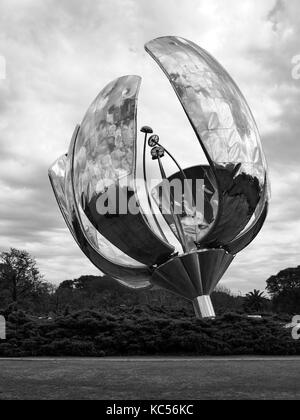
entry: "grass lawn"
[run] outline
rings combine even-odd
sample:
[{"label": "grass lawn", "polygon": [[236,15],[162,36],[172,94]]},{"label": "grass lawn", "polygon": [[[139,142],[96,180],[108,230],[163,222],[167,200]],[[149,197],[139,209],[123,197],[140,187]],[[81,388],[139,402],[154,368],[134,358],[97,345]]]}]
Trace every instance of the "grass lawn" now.
[{"label": "grass lawn", "polygon": [[193,399],[197,400],[220,399],[300,399],[300,358],[200,358],[155,358],[151,359],[143,358],[122,359],[0,359],[0,400],[13,399],[45,400],[50,399],[81,399],[85,400],[92,399],[126,400],[143,399],[149,400],[154,399]]}]

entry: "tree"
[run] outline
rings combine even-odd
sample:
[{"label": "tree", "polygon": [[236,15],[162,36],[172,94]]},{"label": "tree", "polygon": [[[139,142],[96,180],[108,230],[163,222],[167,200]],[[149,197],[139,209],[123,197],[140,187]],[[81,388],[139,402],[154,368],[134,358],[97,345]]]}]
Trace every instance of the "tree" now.
[{"label": "tree", "polygon": [[268,300],[264,295],[264,292],[262,292],[258,290],[254,290],[254,291],[247,294],[245,298],[244,304],[245,310],[258,312],[262,311],[267,308]]},{"label": "tree", "polygon": [[70,291],[74,290],[75,287],[74,282],[73,280],[67,280],[63,281],[59,286],[59,289],[62,290],[72,290]]},{"label": "tree", "polygon": [[284,270],[280,272],[275,276],[270,277],[267,281],[267,289],[271,296],[275,297],[286,291],[292,291],[300,288],[300,265],[296,268],[289,268]]},{"label": "tree", "polygon": [[272,298],[273,305],[275,310],[279,312],[283,312],[291,314],[298,314],[300,310],[300,265],[296,268],[289,268],[284,270],[280,272],[275,276],[270,277],[267,281],[267,290]]},{"label": "tree", "polygon": [[213,304],[215,308],[218,315],[228,312],[235,312],[233,313],[243,312],[244,300],[242,296],[232,294],[230,290],[224,287],[220,286],[212,293],[211,299],[212,297]]},{"label": "tree", "polygon": [[2,252],[0,255],[0,289],[9,293],[10,299],[12,302],[17,303],[29,296],[32,298],[40,296],[48,292],[48,287],[47,283],[43,282],[43,279],[37,267],[36,261],[30,256],[28,252],[11,248],[9,252]]}]

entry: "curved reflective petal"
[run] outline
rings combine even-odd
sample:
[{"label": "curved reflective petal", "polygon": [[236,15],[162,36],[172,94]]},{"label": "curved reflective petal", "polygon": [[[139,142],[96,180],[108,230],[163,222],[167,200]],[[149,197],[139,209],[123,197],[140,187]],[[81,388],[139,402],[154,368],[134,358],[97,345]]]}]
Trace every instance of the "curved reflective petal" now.
[{"label": "curved reflective petal", "polygon": [[249,229],[236,239],[225,247],[227,251],[234,255],[235,255],[245,249],[257,236],[261,230],[267,217],[269,204],[267,202],[259,218],[257,219],[256,223],[249,228]]},{"label": "curved reflective petal", "polygon": [[74,166],[74,152],[80,128],[79,125],[77,129],[76,129],[69,147],[68,156],[66,161],[65,180],[66,202],[68,206],[68,210],[72,212],[74,208],[83,230],[90,243],[97,251],[104,258],[111,262],[119,265],[120,264],[132,267],[132,268],[145,267],[145,266],[124,253],[120,249],[116,247],[97,231],[87,217],[82,208],[80,203],[74,201],[75,194],[73,182]]},{"label": "curved reflective petal", "polygon": [[75,233],[72,223],[72,218],[69,213],[68,208],[65,191],[65,174],[67,158],[67,155],[64,155],[57,160],[51,167],[48,172],[49,177],[52,188],[59,207],[66,223],[72,235],[79,246],[80,246]]},{"label": "curved reflective petal", "polygon": [[[74,153],[74,169],[73,176],[76,202],[99,233],[123,252],[141,263],[148,265],[154,265],[161,261],[166,259],[174,252],[174,248],[159,237],[150,227],[140,208],[135,188],[136,156],[136,140],[137,132],[136,125],[137,99],[141,81],[139,76],[126,76],[118,79],[109,84],[98,96],[89,109],[83,121],[77,137]],[[115,206],[121,202],[123,206]],[[113,206],[109,207],[110,202]]]},{"label": "curved reflective petal", "polygon": [[[151,41],[145,46],[146,50],[160,66],[168,77],[192,125],[214,173],[218,187],[219,197],[219,204],[218,215],[206,237],[200,242],[203,247],[218,247],[223,246],[234,240],[248,225],[254,214],[261,214],[266,203],[262,198],[264,193],[267,166],[256,124],[247,103],[239,89],[229,75],[218,62],[205,51],[193,43],[184,39],[175,37],[165,37]],[[254,217],[253,225],[258,221]]]},{"label": "curved reflective petal", "polygon": [[128,287],[140,289],[147,288],[151,286],[149,281],[151,277],[151,274],[147,267],[143,268],[137,268],[115,264],[103,257],[94,246],[94,244],[87,235],[82,226],[77,214],[72,196],[70,195],[67,203],[65,191],[65,176],[68,157],[63,156],[49,169],[49,176],[54,193],[63,216],[69,229],[78,245],[84,253],[97,268],[106,274],[110,276],[122,284]]},{"label": "curved reflective petal", "polygon": [[[261,230],[267,217],[269,207],[270,191],[270,187],[267,175],[265,184],[264,193],[261,199],[261,202],[251,220],[249,224],[246,228],[241,234],[225,247],[227,251],[235,255],[240,252],[248,246],[257,236]],[[262,203],[264,203],[264,207],[262,209]]]}]

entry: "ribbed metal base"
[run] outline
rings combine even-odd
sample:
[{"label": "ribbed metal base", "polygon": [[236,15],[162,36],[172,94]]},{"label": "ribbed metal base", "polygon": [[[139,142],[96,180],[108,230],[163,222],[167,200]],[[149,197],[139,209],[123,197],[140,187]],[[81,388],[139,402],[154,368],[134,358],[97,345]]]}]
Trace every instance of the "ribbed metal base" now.
[{"label": "ribbed metal base", "polygon": [[193,302],[197,317],[202,318],[215,318],[215,313],[211,301],[210,296],[213,291],[233,260],[234,256],[221,249],[203,249],[179,256],[174,258],[157,268],[153,274],[151,279],[151,283],[157,286],[168,290]]}]

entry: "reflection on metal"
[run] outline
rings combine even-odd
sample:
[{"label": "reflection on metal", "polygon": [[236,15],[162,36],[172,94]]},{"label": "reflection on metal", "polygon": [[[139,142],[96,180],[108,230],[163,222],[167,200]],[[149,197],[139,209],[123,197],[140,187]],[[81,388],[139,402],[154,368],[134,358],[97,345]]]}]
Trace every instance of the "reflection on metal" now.
[{"label": "reflection on metal", "polygon": [[[146,288],[150,286],[151,272],[147,267],[134,267],[127,262],[127,265],[113,263],[108,257],[114,255],[114,248],[110,243],[110,248],[105,256],[106,245],[102,237],[96,244],[97,232],[90,226],[84,227],[74,200],[73,190],[70,177],[66,175],[66,168],[70,163],[67,156],[63,156],[49,169],[49,176],[56,198],[65,221],[78,245],[94,265],[106,274],[117,280],[123,284],[133,288]],[[75,130],[70,149],[72,149],[72,144],[74,144],[78,130]],[[122,255],[119,255],[119,261],[123,260]]]},{"label": "reflection on metal", "polygon": [[264,224],[267,217],[268,211],[268,203],[266,203],[265,207],[255,225],[251,226],[244,234],[233,241],[225,247],[226,250],[231,253],[235,255],[240,252],[248,246],[254,240],[261,230]]},{"label": "reflection on metal", "polygon": [[[137,101],[141,80],[139,76],[124,76],[110,83],[98,96],[88,110],[81,125],[75,130],[68,153],[57,161],[49,171],[50,180],[61,211],[74,238],[87,257],[102,271],[123,284],[133,288],[161,287],[192,301],[197,317],[215,317],[210,296],[237,254],[252,242],[261,230],[267,216],[270,194],[266,160],[262,148],[258,129],[245,99],[237,86],[221,65],[205,51],[190,41],[175,37],[164,37],[149,42],[145,47],[167,76],[193,128],[209,164],[185,169],[163,144],[150,126],[144,126],[141,130],[144,136],[144,159],[143,164],[145,201],[140,200],[137,188],[136,170],[137,142]],[[147,144],[151,149],[149,160],[158,163],[162,179],[151,192],[147,183]],[[171,159],[179,170],[174,174],[167,174],[164,164],[164,159]],[[173,234],[181,248],[175,250],[168,240]],[[177,181],[178,190],[176,195],[169,185]],[[142,209],[150,207],[150,216]],[[159,218],[156,211],[162,214]]]},{"label": "reflection on metal", "polygon": [[[180,220],[188,246],[189,251],[197,249],[197,245],[206,234],[216,217],[217,212],[218,200],[217,192],[211,181],[211,171],[209,166],[198,166],[181,170],[168,178],[167,188],[169,188],[176,183],[181,186],[178,190],[181,194],[181,191],[185,193],[182,197],[177,196],[177,203],[179,200],[183,210],[180,214]],[[163,214],[166,221],[174,232],[175,231],[173,218],[164,210],[170,206],[168,193],[163,196],[160,192],[163,188],[165,184],[161,183],[154,188],[152,195],[156,203]]]},{"label": "reflection on metal", "polygon": [[213,249],[209,250],[201,250],[175,257],[159,267],[153,274],[152,281],[157,285],[172,289],[172,291],[190,300],[193,300],[202,295],[210,295],[213,291],[221,278],[233,260],[234,256],[221,249]]},{"label": "reflection on metal", "polygon": [[237,237],[249,223],[258,205],[263,209],[266,203],[260,200],[265,182],[267,165],[262,149],[257,127],[250,110],[241,92],[229,75],[216,60],[205,51],[193,43],[184,39],[175,37],[165,37],[152,41],[146,45],[146,49],[162,68],[168,77],[192,125],[214,173],[219,193],[219,207],[217,221],[202,242],[202,246],[218,247],[223,246]]},{"label": "reflection on metal", "polygon": [[[76,201],[92,224],[105,238],[126,254],[138,261],[147,265],[154,265],[163,259],[167,259],[174,251],[173,247],[166,243],[151,230],[142,212],[135,214],[127,211],[126,214],[100,215],[98,205],[100,201],[105,202],[105,197],[110,200],[116,192],[116,186],[118,196],[122,194],[130,199],[133,207],[138,207],[135,189],[136,155],[136,116],[137,100],[141,79],[136,76],[127,76],[116,80],[108,85],[99,95],[90,107],[83,121],[76,141],[73,160],[74,164],[74,171],[73,176]],[[121,184],[125,178],[126,184]]]},{"label": "reflection on metal", "polygon": [[193,304],[195,312],[198,318],[215,318],[215,313],[211,300],[210,296],[205,295],[207,296],[200,296],[197,298],[193,300]]}]

